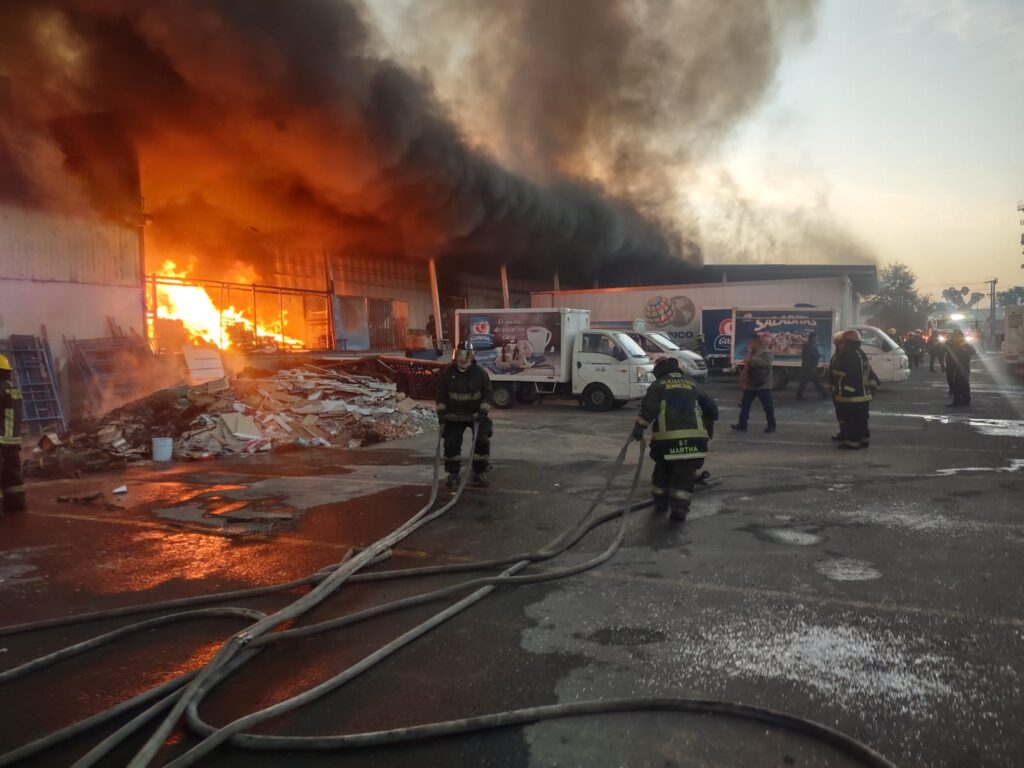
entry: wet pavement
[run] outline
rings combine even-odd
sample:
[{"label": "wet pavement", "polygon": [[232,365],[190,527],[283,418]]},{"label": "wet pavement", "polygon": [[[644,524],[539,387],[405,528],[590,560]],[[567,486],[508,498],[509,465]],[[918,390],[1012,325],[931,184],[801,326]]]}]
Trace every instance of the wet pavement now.
[{"label": "wet pavement", "polygon": [[[502,588],[383,664],[317,703],[261,726],[261,732],[298,735],[358,732],[556,702],[624,696],[692,696],[755,704],[817,720],[863,740],[901,766],[1013,766],[1024,752],[1024,572],[1024,389],[982,361],[970,411],[946,409],[944,376],[918,369],[908,383],[884,386],[873,403],[871,449],[837,452],[828,439],[834,428],[830,402],[794,402],[792,388],[776,394],[779,432],[731,434],[723,425],[737,414],[735,381],[711,383],[724,414],[708,467],[724,483],[700,494],[684,527],[641,511],[631,517],[624,546],[612,561],[582,575],[550,583]],[[31,485],[31,513],[0,519],[0,624],[280,582],[307,575],[389,532],[427,502],[435,435],[353,451],[321,450],[157,467]],[[382,569],[496,557],[538,548],[579,517],[601,486],[635,415],[632,408],[592,415],[571,405],[547,403],[497,413],[492,489],[468,489],[456,509],[404,540]],[[856,766],[826,747],[786,732],[724,718],[626,714],[562,721],[410,745],[337,754],[253,752],[222,747],[203,766],[347,765],[629,766]],[[5,751],[193,668],[242,625],[238,619],[210,619],[158,628],[0,687],[0,750]],[[269,648],[212,694],[202,711],[219,725],[322,681],[440,609],[436,604]],[[438,577],[347,586],[302,620],[313,622],[466,578]],[[0,666],[6,668],[133,620],[119,619],[0,638]],[[28,765],[68,765],[114,727],[109,725],[40,756]],[[605,548],[614,532],[611,524],[593,533],[560,562],[571,563]],[[283,606],[298,592],[231,602],[267,612]],[[102,490],[111,504],[58,503],[57,496],[87,496]],[[166,760],[195,741],[181,731],[161,757]],[[609,499],[622,501],[628,480],[624,469]],[[136,741],[106,763],[123,766]]]}]

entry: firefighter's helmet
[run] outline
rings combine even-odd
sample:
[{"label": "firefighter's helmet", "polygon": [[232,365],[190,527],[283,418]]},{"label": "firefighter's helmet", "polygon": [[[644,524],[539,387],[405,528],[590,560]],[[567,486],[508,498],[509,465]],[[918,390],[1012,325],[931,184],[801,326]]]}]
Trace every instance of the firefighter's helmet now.
[{"label": "firefighter's helmet", "polygon": [[8,358],[2,354],[0,354],[0,371],[12,371],[12,367]]},{"label": "firefighter's helmet", "polygon": [[670,356],[666,356],[660,360],[655,364],[653,372],[656,379],[662,378],[674,372],[681,371],[678,359]]},{"label": "firefighter's helmet", "polygon": [[454,353],[454,362],[461,367],[467,367],[473,363],[475,358],[474,348],[471,342],[467,341],[460,342]]},{"label": "firefighter's helmet", "polygon": [[858,330],[851,328],[842,332],[841,336],[843,341],[848,342],[861,342],[862,338]]}]

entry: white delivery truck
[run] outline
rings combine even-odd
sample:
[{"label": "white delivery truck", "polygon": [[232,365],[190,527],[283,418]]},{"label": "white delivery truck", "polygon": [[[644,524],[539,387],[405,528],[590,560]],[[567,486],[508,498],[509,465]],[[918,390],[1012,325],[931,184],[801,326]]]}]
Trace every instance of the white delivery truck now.
[{"label": "white delivery truck", "polygon": [[642,398],[653,379],[653,361],[627,334],[620,331],[591,328],[589,311],[567,308],[527,309],[469,309],[456,311],[456,344],[466,339],[473,344],[476,359],[490,374],[494,387],[495,405],[503,408],[548,396],[577,399],[589,410],[602,411]]},{"label": "white delivery truck", "polygon": [[1005,308],[1004,324],[1003,355],[1006,367],[1019,373],[1024,373],[1024,307],[1017,306]]},{"label": "white delivery truck", "polygon": [[[660,333],[684,349],[695,349],[698,335],[702,332],[702,310],[708,308],[724,308],[731,318],[732,307],[784,307],[811,306],[837,309],[842,329],[857,324],[858,294],[849,278],[839,275],[829,277],[687,284],[537,292],[530,294],[533,308],[568,306],[590,310],[592,323],[595,327],[607,327],[611,324],[628,329],[636,319],[645,320],[648,331]],[[705,349],[708,354],[724,351],[714,348],[710,338],[705,338]],[[708,327],[703,333],[708,337]]]},{"label": "white delivery truck", "polygon": [[802,362],[802,348],[809,332],[815,332],[821,368],[826,367],[834,351],[833,334],[850,326],[861,332],[862,346],[879,381],[885,383],[904,381],[910,376],[909,358],[896,341],[878,328],[862,325],[844,326],[840,323],[838,310],[805,307],[793,308],[737,307],[733,309],[732,323],[731,359],[734,366],[739,365],[746,356],[750,340],[756,335],[768,338],[768,345],[773,354],[773,388],[782,388],[789,380],[798,381]]},{"label": "white delivery truck", "polygon": [[648,328],[645,320],[635,320],[631,327],[623,327],[618,323],[594,323],[594,327],[616,330],[622,330],[642,348],[655,363],[666,357],[673,357],[678,360],[681,368],[685,373],[697,381],[702,383],[706,381],[708,373],[708,366],[704,359],[696,352],[680,347],[663,333],[656,332]]}]

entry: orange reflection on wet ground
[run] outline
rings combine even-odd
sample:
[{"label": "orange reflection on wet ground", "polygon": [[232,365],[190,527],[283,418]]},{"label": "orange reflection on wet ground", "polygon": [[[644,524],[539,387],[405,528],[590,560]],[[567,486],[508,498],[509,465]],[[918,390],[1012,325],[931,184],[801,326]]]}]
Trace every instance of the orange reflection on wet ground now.
[{"label": "orange reflection on wet ground", "polygon": [[197,581],[212,579],[222,584],[258,585],[282,581],[316,570],[323,565],[324,553],[320,553],[315,564],[303,564],[304,557],[292,547],[276,547],[270,542],[241,542],[228,538],[197,533],[169,533],[165,531],[134,530],[128,535],[125,546],[113,562],[108,562],[104,568],[92,572],[87,588],[97,594],[146,591],[172,581]]}]

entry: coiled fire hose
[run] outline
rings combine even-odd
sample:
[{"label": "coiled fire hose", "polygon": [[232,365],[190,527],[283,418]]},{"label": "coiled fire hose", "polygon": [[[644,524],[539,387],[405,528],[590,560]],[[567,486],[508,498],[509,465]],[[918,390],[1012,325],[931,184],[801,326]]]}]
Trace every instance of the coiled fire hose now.
[{"label": "coiled fire hose", "polygon": [[[168,768],[191,766],[221,744],[263,750],[331,750],[388,745],[563,718],[613,713],[664,711],[731,716],[764,723],[812,737],[874,768],[895,768],[894,764],[865,744],[828,726],[781,712],[730,702],[684,698],[646,698],[612,699],[539,706],[441,722],[354,734],[306,737],[259,735],[245,732],[252,726],[307,704],[340,687],[502,586],[543,582],[578,574],[610,560],[624,541],[628,513],[650,505],[651,501],[632,504],[643,462],[645,441],[639,441],[639,455],[626,501],[621,509],[594,515],[624,463],[633,438],[625,441],[603,486],[579,520],[539,550],[498,559],[358,574],[360,568],[386,560],[391,547],[419,528],[446,513],[458,502],[469,478],[467,472],[450,500],[431,512],[438,496],[441,443],[440,432],[434,456],[432,488],[427,504],[398,528],[359,552],[350,551],[338,563],[303,578],[281,584],[126,607],[1,627],[0,636],[176,608],[190,609],[127,625],[59,650],[0,673],[1,684],[136,633],[173,623],[209,618],[239,618],[252,623],[229,639],[208,663],[83,720],[0,756],[0,766],[12,765],[101,724],[146,707],[77,761],[73,768],[93,767],[116,747],[162,715],[159,725],[129,764],[131,768],[147,767],[183,717],[201,741],[168,764]],[[465,596],[336,675],[295,696],[216,728],[201,718],[199,708],[205,696],[268,645],[353,625],[368,619],[466,592]],[[476,578],[372,607],[313,625],[273,631],[277,626],[294,621],[346,583],[487,570],[503,568],[498,575]],[[617,517],[620,522],[612,542],[601,552],[578,564],[521,575],[524,568],[561,556],[595,528]],[[222,607],[200,609],[196,606],[293,590],[312,585],[311,591],[269,616],[253,609]],[[470,451],[475,444],[479,423],[474,424]]]}]

